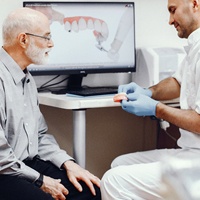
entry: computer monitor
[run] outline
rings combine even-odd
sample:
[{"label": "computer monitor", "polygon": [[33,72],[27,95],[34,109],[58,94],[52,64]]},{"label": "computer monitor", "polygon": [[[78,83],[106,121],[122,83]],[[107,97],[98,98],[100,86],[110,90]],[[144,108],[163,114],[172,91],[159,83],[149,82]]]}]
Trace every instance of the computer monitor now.
[{"label": "computer monitor", "polygon": [[[30,65],[28,68],[32,75],[69,75],[73,77],[69,83],[74,84],[76,88],[81,86],[82,77],[88,74],[111,73],[130,72],[136,72],[136,58],[135,35],[135,9],[134,2],[120,2],[116,0],[115,2],[85,2],[74,2],[70,1],[66,2],[39,1],[27,1],[23,2],[23,6],[38,10],[46,14],[50,21],[51,34],[54,46],[49,55],[49,59],[48,64],[42,65]],[[68,87],[74,87],[74,85],[68,85]]]}]

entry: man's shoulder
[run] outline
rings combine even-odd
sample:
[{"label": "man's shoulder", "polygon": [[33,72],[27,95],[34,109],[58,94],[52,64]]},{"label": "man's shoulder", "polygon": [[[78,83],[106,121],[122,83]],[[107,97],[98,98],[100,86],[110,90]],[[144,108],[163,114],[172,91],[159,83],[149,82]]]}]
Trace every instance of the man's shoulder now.
[{"label": "man's shoulder", "polygon": [[5,65],[1,60],[0,58],[0,78],[6,77],[5,76],[5,75],[7,72],[8,71]]}]

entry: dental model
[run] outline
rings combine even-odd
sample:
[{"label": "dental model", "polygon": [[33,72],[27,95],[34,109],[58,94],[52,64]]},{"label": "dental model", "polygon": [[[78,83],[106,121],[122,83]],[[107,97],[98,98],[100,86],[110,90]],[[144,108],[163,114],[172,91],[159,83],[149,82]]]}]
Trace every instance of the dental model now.
[{"label": "dental model", "polygon": [[119,93],[114,96],[113,99],[114,102],[121,102],[123,100],[128,100],[127,95],[125,92],[121,92],[123,93]]},{"label": "dental model", "polygon": [[94,29],[93,33],[97,40],[99,44],[100,43],[107,40],[109,33],[108,27],[106,23],[103,20],[95,18],[88,16],[77,16],[73,17],[68,17],[64,18],[64,22],[65,28],[66,31],[70,32],[72,31],[77,32],[88,29]]}]

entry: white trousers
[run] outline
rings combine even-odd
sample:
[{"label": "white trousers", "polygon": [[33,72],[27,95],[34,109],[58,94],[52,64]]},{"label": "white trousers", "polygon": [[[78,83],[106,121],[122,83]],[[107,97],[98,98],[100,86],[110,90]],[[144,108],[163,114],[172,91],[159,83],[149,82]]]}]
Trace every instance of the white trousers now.
[{"label": "white trousers", "polygon": [[142,152],[132,153],[124,155],[118,157],[113,161],[111,165],[111,169],[106,172],[103,177],[101,181],[101,186],[102,200],[159,200],[163,199],[160,194],[161,178],[161,166],[163,158],[170,156],[184,159],[193,158],[199,158],[200,154],[200,150],[193,150],[189,149],[185,150],[181,149],[164,149],[160,150],[154,150]]}]

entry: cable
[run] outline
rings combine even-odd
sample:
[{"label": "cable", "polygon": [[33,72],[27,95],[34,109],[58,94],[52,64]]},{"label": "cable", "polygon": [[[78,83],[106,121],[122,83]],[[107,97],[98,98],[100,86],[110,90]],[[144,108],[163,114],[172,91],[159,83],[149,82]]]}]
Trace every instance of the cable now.
[{"label": "cable", "polygon": [[[58,82],[50,84],[47,83],[49,83],[56,79],[60,77],[60,75],[58,75],[49,80],[45,83],[41,85],[38,89],[39,92],[41,92],[45,90],[51,91],[53,91],[51,90],[59,87],[52,87],[53,86],[55,86],[67,80],[69,77],[67,77],[63,79]],[[67,86],[62,86],[65,87]],[[59,89],[60,88],[61,88],[60,86]]]},{"label": "cable", "polygon": [[164,120],[160,120],[159,122],[160,124],[160,128],[164,130],[165,134],[170,137],[173,141],[177,142],[177,139],[170,134],[167,130],[167,128],[171,127],[170,126],[169,122],[168,122]]},{"label": "cable", "polygon": [[177,139],[170,134],[169,135],[168,131],[165,131],[165,132],[173,141],[177,142]]},{"label": "cable", "polygon": [[61,75],[58,75],[49,80],[45,83],[40,86],[40,88],[42,88],[46,85],[59,77]]}]

